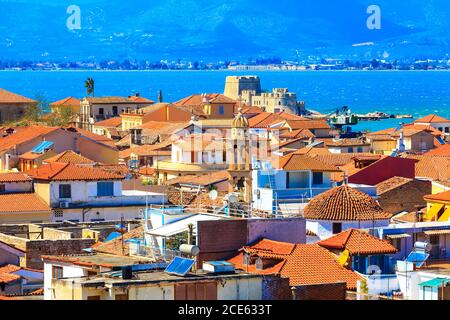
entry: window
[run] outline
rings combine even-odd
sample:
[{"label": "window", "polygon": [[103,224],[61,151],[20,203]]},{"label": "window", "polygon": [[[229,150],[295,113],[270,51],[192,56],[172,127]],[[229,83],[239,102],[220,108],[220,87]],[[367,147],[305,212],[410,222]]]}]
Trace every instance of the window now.
[{"label": "window", "polygon": [[104,108],[99,108],[99,115],[104,115]]},{"label": "window", "polygon": [[354,152],[354,148],[353,147],[349,147],[348,149],[348,153],[353,153]]},{"label": "window", "polygon": [[225,112],[224,107],[225,106],[221,105],[219,107],[219,113],[220,115],[224,115]]},{"label": "window", "polygon": [[322,185],[323,183],[323,173],[321,172],[313,172],[313,185]]},{"label": "window", "polygon": [[363,151],[363,147],[358,147],[357,150],[358,153],[362,153]]},{"label": "window", "polygon": [[333,223],[332,228],[333,234],[337,234],[342,232],[342,223]]},{"label": "window", "polygon": [[63,216],[63,210],[61,209],[54,209],[53,212],[55,218],[62,218]]},{"label": "window", "polygon": [[55,279],[59,279],[63,278],[63,267],[57,266],[52,266],[52,278]]},{"label": "window", "polygon": [[114,196],[114,183],[112,182],[98,182],[97,185],[97,196],[99,197],[103,197]]},{"label": "window", "polygon": [[5,184],[0,184],[0,193],[5,193],[6,191],[6,189]]},{"label": "window", "polygon": [[450,127],[446,127],[445,129],[445,133],[450,133]]},{"label": "window", "polygon": [[118,107],[117,106],[113,106],[112,108],[112,112],[114,116],[117,116],[118,114]]},{"label": "window", "polygon": [[59,198],[62,199],[70,199],[71,197],[71,185],[69,184],[63,184],[59,185]]}]

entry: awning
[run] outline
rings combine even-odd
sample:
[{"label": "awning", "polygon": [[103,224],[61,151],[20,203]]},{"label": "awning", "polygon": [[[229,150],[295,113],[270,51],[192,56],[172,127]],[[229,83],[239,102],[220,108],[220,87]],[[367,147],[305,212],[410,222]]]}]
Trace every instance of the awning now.
[{"label": "awning", "polygon": [[409,234],[392,234],[390,235],[386,235],[386,238],[391,239],[397,239],[408,238],[412,236]]},{"label": "awning", "polygon": [[170,237],[183,232],[189,230],[189,224],[193,224],[193,231],[195,235],[196,233],[197,222],[202,221],[218,220],[222,219],[221,217],[199,214],[193,216],[171,223],[158,228],[153,229],[148,231],[148,235],[149,234],[156,236],[166,237]]},{"label": "awning", "polygon": [[424,234],[429,235],[443,235],[450,234],[450,229],[441,229],[437,230],[432,230],[424,231]]},{"label": "awning", "polygon": [[424,282],[420,283],[419,286],[426,287],[441,287],[442,285],[446,286],[445,285],[450,282],[450,279],[442,278],[437,278]]}]

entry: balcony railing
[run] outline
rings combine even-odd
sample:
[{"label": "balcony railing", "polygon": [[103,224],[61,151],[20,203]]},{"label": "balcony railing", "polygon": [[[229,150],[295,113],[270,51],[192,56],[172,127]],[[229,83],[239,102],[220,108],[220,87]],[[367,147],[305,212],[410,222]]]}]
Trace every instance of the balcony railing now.
[{"label": "balcony railing", "polygon": [[226,163],[222,164],[217,164],[195,163],[181,163],[169,161],[157,161],[152,167],[158,170],[177,171],[186,171],[190,172],[191,171],[195,172],[202,171],[211,171],[224,170],[229,166]]},{"label": "balcony railing", "polygon": [[315,197],[316,196],[329,190],[331,189],[329,188],[324,187],[322,188],[310,188],[288,189],[283,189],[273,190],[273,199],[276,200],[280,201],[287,200],[308,200]]}]

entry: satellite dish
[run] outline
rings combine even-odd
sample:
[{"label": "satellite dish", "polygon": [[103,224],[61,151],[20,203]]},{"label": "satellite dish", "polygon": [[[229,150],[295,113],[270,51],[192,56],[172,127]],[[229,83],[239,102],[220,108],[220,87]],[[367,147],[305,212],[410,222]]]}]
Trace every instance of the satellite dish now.
[{"label": "satellite dish", "polygon": [[232,194],[231,193],[228,197],[228,199],[229,203],[233,203],[233,204],[238,202],[238,199],[236,195]]},{"label": "satellite dish", "polygon": [[217,199],[218,197],[218,192],[215,190],[211,190],[209,193],[209,198],[213,201]]}]

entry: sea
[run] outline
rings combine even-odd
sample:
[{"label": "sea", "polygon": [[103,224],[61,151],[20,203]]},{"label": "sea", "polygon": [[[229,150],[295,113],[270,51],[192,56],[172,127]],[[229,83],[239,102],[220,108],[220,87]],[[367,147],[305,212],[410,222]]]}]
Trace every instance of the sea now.
[{"label": "sea", "polygon": [[[286,88],[296,93],[299,100],[305,101],[307,109],[318,111],[325,114],[330,113],[343,106],[348,106],[353,113],[361,114],[378,111],[390,114],[411,114],[415,119],[433,112],[450,119],[450,71],[250,71],[246,72],[242,71],[1,71],[0,76],[0,88],[33,98],[40,96],[51,102],[70,96],[81,98],[87,94],[83,83],[89,76],[95,80],[95,96],[127,96],[137,93],[156,102],[159,89],[163,91],[163,100],[171,103],[194,93],[222,93],[224,89],[225,77],[231,75],[255,75],[260,77],[262,88],[268,90],[275,88]],[[403,122],[411,122],[411,119],[388,119],[377,121],[362,121],[353,129],[374,131],[396,126]]]}]

